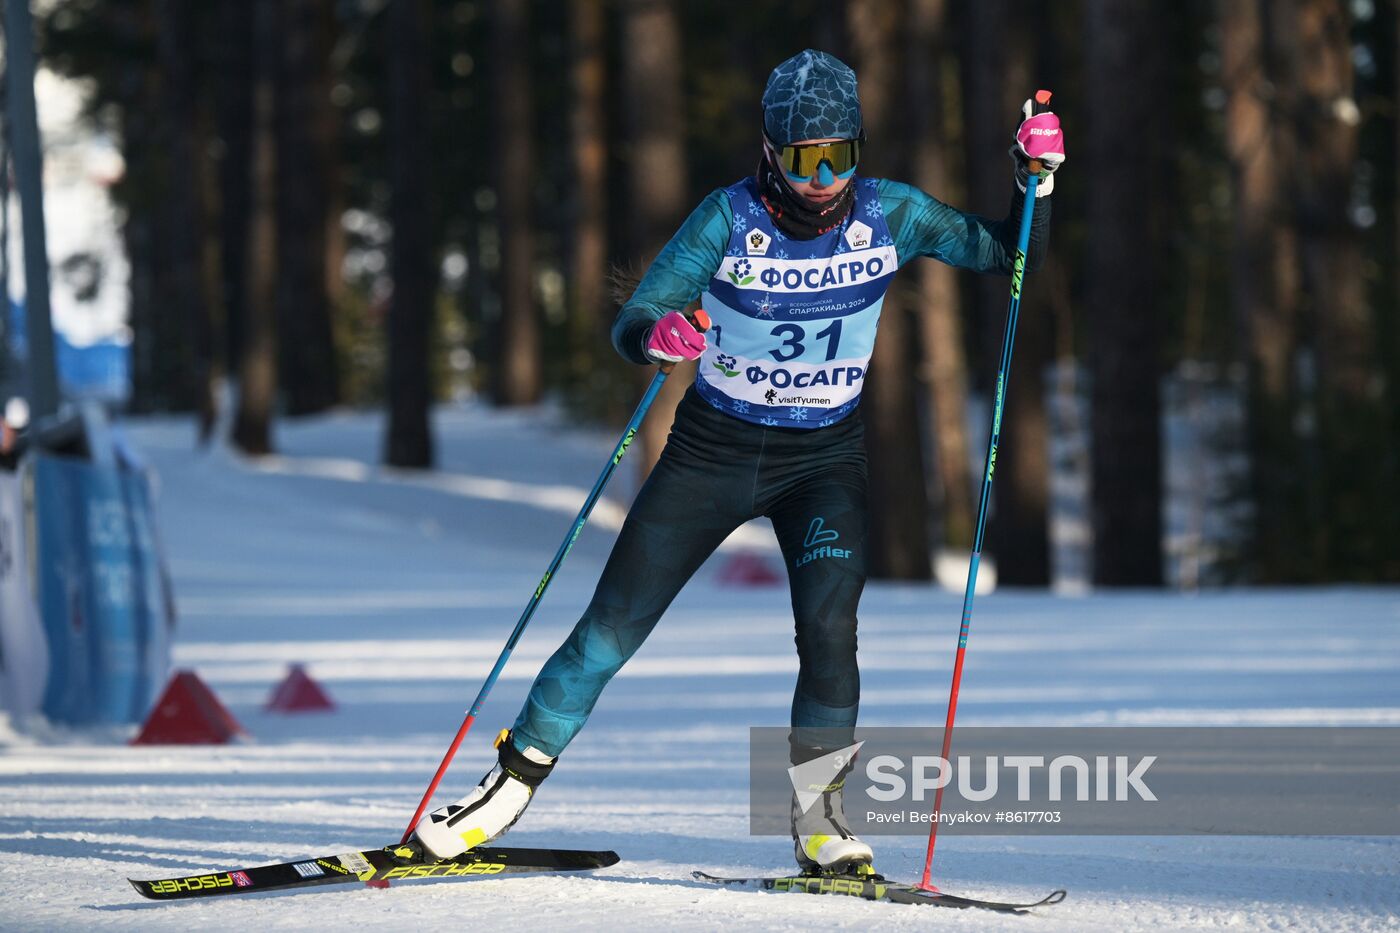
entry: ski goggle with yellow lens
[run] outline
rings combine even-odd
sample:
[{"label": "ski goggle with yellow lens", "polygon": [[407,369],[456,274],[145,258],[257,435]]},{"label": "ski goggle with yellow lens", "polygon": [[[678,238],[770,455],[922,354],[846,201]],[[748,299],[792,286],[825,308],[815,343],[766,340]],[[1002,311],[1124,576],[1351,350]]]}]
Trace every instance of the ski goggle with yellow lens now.
[{"label": "ski goggle with yellow lens", "polygon": [[777,146],[770,140],[766,140],[778,164],[791,181],[806,182],[820,174],[822,184],[830,184],[836,178],[846,179],[854,173],[865,138],[863,134],[860,138],[841,140],[835,142],[798,145]]}]

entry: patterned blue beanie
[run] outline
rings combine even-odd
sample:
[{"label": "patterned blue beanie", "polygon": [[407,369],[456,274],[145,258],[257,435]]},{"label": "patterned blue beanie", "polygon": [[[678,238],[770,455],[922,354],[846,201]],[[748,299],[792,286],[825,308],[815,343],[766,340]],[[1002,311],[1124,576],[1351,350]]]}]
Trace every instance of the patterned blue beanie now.
[{"label": "patterned blue beanie", "polygon": [[762,99],[764,130],[775,145],[783,146],[799,140],[830,138],[849,139],[858,137],[863,127],[855,73],[847,65],[828,53],[808,49],[786,60],[775,68],[768,79]]}]

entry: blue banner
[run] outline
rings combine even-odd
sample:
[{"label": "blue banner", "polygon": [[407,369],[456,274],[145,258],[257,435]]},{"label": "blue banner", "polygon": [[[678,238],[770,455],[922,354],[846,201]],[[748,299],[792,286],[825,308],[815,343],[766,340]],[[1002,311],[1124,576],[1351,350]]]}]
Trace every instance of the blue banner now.
[{"label": "blue banner", "polygon": [[167,674],[169,622],[162,590],[160,562],[154,540],[149,484],[146,475],[71,459],[41,456],[34,463],[40,610],[49,647],[50,673],[42,708],[51,721],[77,725],[140,722]]}]

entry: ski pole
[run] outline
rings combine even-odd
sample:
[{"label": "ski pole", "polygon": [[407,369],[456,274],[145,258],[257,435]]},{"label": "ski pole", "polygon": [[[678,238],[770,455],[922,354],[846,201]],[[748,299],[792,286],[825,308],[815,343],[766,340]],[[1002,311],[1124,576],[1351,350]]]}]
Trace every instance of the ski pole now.
[{"label": "ski pole", "polygon": [[[645,416],[675,364],[665,363],[660,366],[631,417],[602,472],[595,483],[539,584],[527,604],[496,662],[465,717],[406,829],[400,843],[406,843],[431,800],[488,695],[501,673],[552,579],[573,546],[616,468],[635,436]],[[703,309],[697,309],[689,319],[700,332],[710,329],[710,319]]]},{"label": "ski pole", "polygon": [[[1011,276],[1010,294],[996,385],[989,440],[978,510],[974,545],[971,553],[942,744],[941,760],[948,763],[963,666],[970,627],[974,594],[984,539],[986,521],[995,467],[1016,328],[1019,312],[1023,279],[1041,163],[1031,159]],[[931,883],[931,870],[945,784],[940,784],[936,791],[924,869],[919,888],[931,891],[937,890]],[[1049,90],[1038,90],[1035,95],[1033,113],[1046,112],[1051,96]]]}]

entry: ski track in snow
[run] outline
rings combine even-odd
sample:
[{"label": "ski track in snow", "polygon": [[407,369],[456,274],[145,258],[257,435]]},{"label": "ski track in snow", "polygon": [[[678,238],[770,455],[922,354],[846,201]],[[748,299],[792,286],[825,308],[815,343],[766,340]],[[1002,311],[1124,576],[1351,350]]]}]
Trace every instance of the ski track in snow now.
[{"label": "ski track in snow", "polygon": [[[689,880],[695,867],[726,875],[789,869],[790,842],[747,833],[747,727],[784,724],[796,667],[786,589],[722,589],[714,578],[724,552],[687,587],[637,658],[619,676],[508,844],[617,849],[624,861],[591,875],[403,883],[387,891],[350,887],[167,904],[144,901],[124,882],[372,847],[395,840],[611,446],[611,438],[562,429],[550,413],[451,409],[435,416],[443,475],[417,476],[374,468],[383,423],[374,415],[345,413],[280,426],[281,458],[258,465],[218,452],[196,453],[188,421],[147,418],[128,428],[161,477],[160,515],[181,610],[175,664],[196,668],[254,737],[226,747],[125,747],[122,734],[38,727],[0,732],[0,928],[15,929],[487,929],[506,924],[585,930],[1023,929],[1076,930],[1400,930],[1400,840],[1392,837],[941,837],[935,875],[947,891],[1010,900],[1068,888],[1069,900],[1028,917],[720,889]],[[1003,592],[979,599],[970,642],[959,725],[1400,725],[1400,590],[1341,588],[1176,595],[1149,592],[1071,596]],[[924,587],[871,584],[862,602],[863,725],[941,724],[961,597]],[[490,765],[492,734],[512,719],[537,668],[569,630],[590,595],[628,496],[629,474],[563,566],[437,798],[456,796]],[[332,713],[277,717],[260,708],[289,661],[304,661],[340,706]],[[882,872],[913,881],[922,868],[923,837],[875,837]],[[761,523],[735,540],[775,552]]]}]

